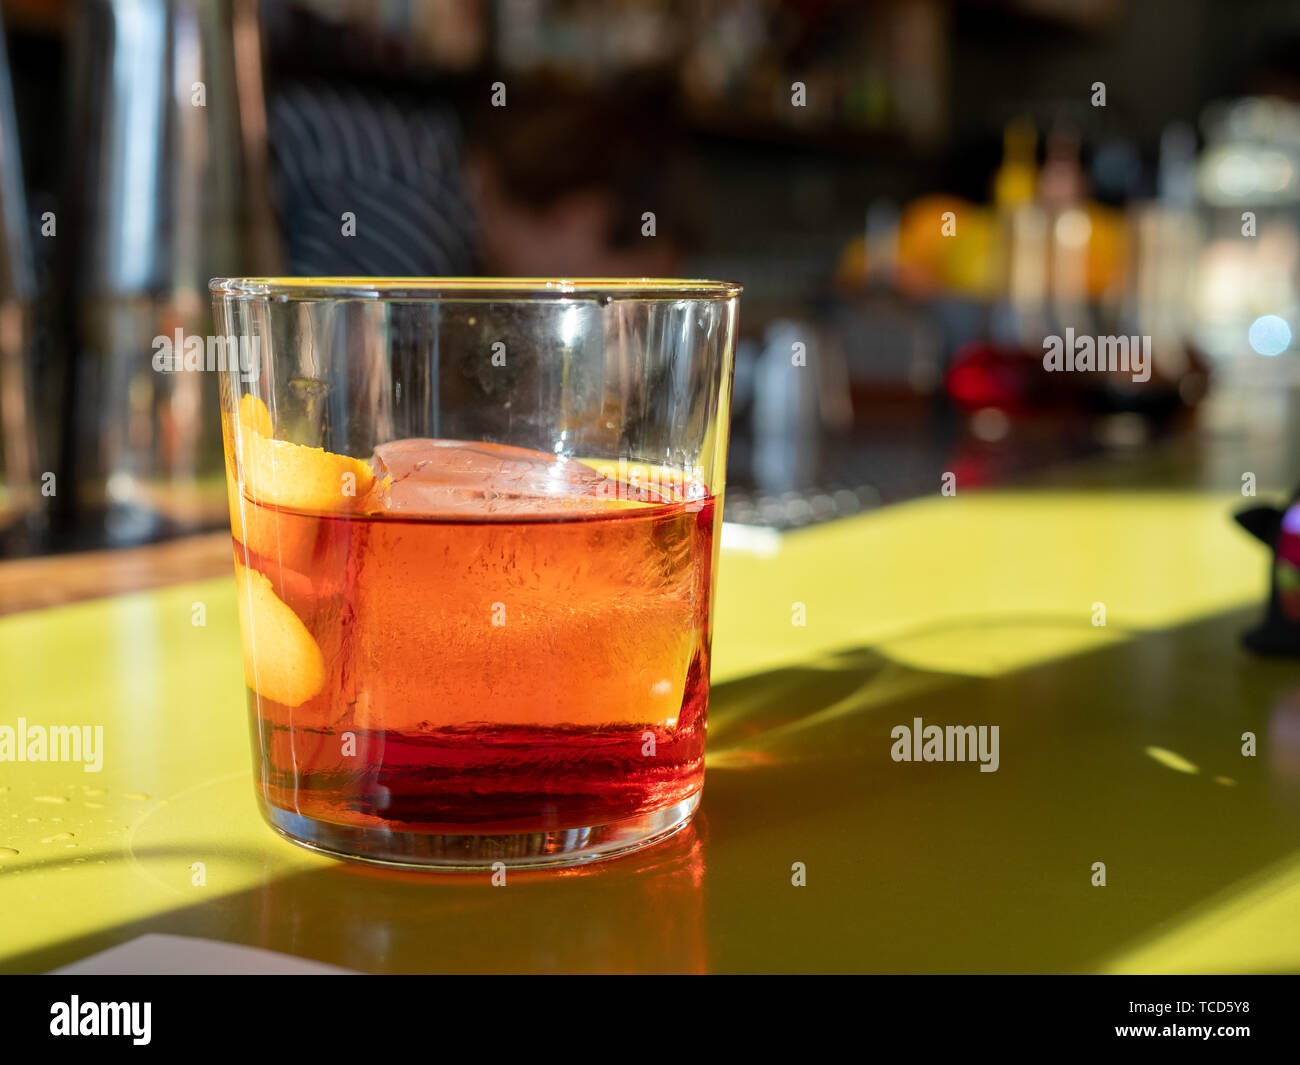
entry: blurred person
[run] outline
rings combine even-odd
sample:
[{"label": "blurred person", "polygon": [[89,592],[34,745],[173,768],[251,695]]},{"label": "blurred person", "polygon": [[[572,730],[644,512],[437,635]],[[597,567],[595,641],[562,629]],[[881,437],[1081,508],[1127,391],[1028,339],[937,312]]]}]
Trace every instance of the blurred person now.
[{"label": "blurred person", "polygon": [[[660,117],[670,111],[665,102],[648,93],[605,96],[533,90],[527,99],[509,98],[508,107],[485,107],[469,120],[468,183],[477,207],[482,265],[485,273],[500,276],[674,277],[678,272],[684,242],[683,221],[673,202],[670,173],[674,146],[673,129]],[[646,212],[654,214],[654,234],[647,235]]]},{"label": "blurred person", "polygon": [[289,273],[300,276],[460,276],[474,272],[476,262],[473,216],[463,183],[460,124],[448,103],[418,103],[400,96],[325,83],[290,83],[276,87],[269,102],[270,144],[279,219],[283,231]]}]

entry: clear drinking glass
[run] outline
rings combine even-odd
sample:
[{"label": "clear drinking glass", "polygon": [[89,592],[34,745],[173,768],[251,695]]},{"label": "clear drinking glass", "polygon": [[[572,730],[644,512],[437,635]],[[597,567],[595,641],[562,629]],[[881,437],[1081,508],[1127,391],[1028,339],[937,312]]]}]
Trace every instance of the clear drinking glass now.
[{"label": "clear drinking glass", "polygon": [[607,857],[660,840],[689,823],[703,782],[711,628],[739,285],[711,281],[296,278],[212,281],[236,572],[259,804],[272,827],[295,842],[336,856],[419,867],[472,868],[566,864]]}]

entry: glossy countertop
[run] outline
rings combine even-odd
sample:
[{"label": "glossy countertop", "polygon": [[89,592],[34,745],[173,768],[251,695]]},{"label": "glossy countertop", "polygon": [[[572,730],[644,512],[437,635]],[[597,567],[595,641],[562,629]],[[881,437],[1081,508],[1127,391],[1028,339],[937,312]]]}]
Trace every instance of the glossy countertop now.
[{"label": "glossy countertop", "polygon": [[[502,887],[485,875],[395,874],[332,861],[284,843],[263,825],[254,805],[233,579],[224,574],[195,581],[172,565],[162,586],[0,616],[0,724],[103,725],[103,770],[64,764],[0,763],[0,971],[43,972],[152,931],[251,945],[365,972],[812,971],[965,972],[1298,971],[1300,954],[1300,660],[1253,658],[1238,643],[1267,592],[1267,554],[1229,519],[1242,497],[1230,478],[1198,483],[1151,477],[936,496],[777,536],[730,532],[719,575],[707,777],[701,811],[690,829],[656,848],[570,872],[512,872]],[[924,724],[999,726],[997,772],[970,763],[894,761],[892,730]],[[216,539],[194,572],[209,573],[228,548]]]}]

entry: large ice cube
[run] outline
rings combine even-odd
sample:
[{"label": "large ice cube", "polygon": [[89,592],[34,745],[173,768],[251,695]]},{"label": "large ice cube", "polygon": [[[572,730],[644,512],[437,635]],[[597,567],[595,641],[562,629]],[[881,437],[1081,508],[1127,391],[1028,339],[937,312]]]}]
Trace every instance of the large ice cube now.
[{"label": "large ice cube", "polygon": [[523,448],[487,443],[415,438],[379,445],[372,460],[377,474],[375,509],[414,515],[447,516],[490,514],[500,517],[562,511],[598,509],[603,502],[616,499],[618,482],[582,463]]}]

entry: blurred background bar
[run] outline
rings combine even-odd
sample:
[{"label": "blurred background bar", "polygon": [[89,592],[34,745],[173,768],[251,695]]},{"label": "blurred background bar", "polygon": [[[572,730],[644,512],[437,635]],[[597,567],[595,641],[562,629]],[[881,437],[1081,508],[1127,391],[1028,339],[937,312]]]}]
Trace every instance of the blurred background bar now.
[{"label": "blurred background bar", "polygon": [[[159,355],[212,333],[205,283],[214,274],[709,276],[744,283],[726,516],[731,522],[787,529],[938,491],[947,472],[965,486],[1019,482],[1100,455],[1137,455],[1160,447],[1194,454],[1225,440],[1272,457],[1278,484],[1296,475],[1300,422],[1295,339],[1300,232],[1300,7],[1275,0],[914,0],[633,0],[0,0],[8,54],[0,101],[0,538],[6,556],[151,542],[225,523],[215,373],[158,366]],[[1144,371],[1045,373],[1045,343],[1082,336],[1126,338],[1151,357]]]},{"label": "blurred background bar", "polygon": [[[37,288],[29,235],[29,216],[12,91],[7,64],[0,74],[0,527],[12,538],[15,549],[30,548],[39,542],[41,511],[36,502],[37,416],[32,388],[30,353],[33,302]],[[0,29],[0,49],[6,45]]]}]

